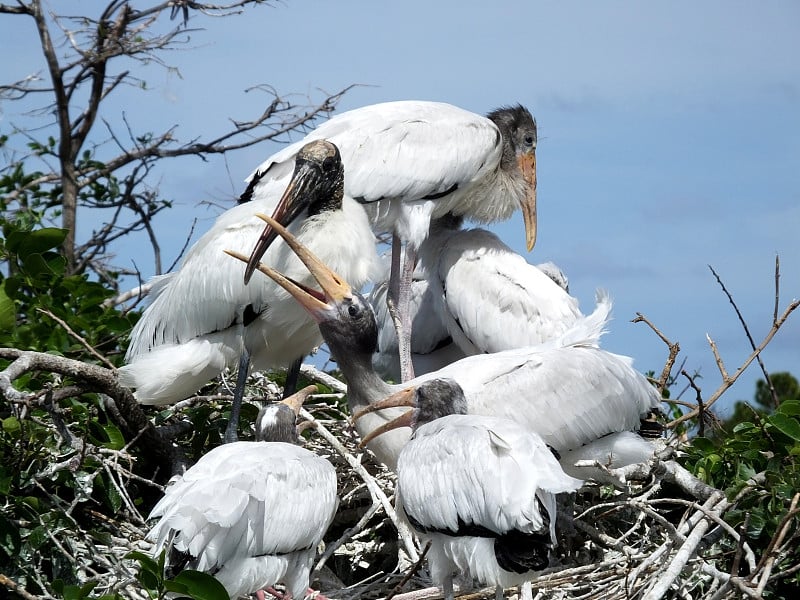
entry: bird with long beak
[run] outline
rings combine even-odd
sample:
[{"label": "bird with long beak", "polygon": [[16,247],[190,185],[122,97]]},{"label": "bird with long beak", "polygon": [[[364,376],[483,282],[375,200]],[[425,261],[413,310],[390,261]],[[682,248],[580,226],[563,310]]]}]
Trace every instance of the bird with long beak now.
[{"label": "bird with long beak", "polygon": [[[630,359],[607,352],[596,346],[608,315],[603,311],[592,313],[559,338],[537,346],[469,357],[400,385],[386,384],[375,371],[372,362],[378,335],[374,313],[366,300],[275,221],[264,217],[304,263],[319,284],[321,291],[314,290],[262,264],[257,268],[288,291],[313,317],[348,383],[348,402],[352,413],[379,401],[404,387],[415,387],[432,379],[451,378],[464,390],[469,414],[506,417],[539,434],[544,441],[559,452],[575,449],[609,434],[639,429],[641,420],[660,405],[660,397],[644,376],[631,368]],[[411,432],[406,428],[397,428],[370,441],[369,447],[381,461],[394,470],[401,449]],[[397,408],[372,412],[359,419],[356,426],[362,437],[397,415]],[[232,256],[246,262],[247,256],[231,252]]]},{"label": "bird with long beak", "polygon": [[309,584],[310,571],[318,545],[332,520],[338,505],[336,471],[328,461],[297,445],[296,417],[304,401],[317,390],[313,385],[284,400],[264,407],[256,420],[257,442],[242,441],[219,446],[207,453],[181,477],[167,488],[164,496],[153,509],[149,518],[160,518],[147,537],[154,542],[153,554],[157,556],[166,548],[170,570],[194,569],[209,573],[222,583],[231,598],[247,595],[282,582],[294,598],[303,599]]},{"label": "bird with long beak", "polygon": [[[403,380],[413,378],[409,347],[411,327],[408,309],[411,280],[418,248],[427,236],[431,220],[450,214],[482,223],[490,223],[507,219],[517,210],[522,210],[528,251],[533,248],[536,238],[536,149],[538,138],[536,122],[529,111],[521,105],[503,107],[491,112],[485,117],[448,104],[422,101],[400,101],[372,105],[337,115],[308,134],[305,138],[270,157],[251,175],[246,197],[256,198],[269,191],[274,181],[287,176],[290,164],[301,147],[313,139],[327,139],[339,147],[347,172],[344,187],[345,196],[362,204],[369,214],[375,231],[393,233],[393,243],[390,295],[392,312],[398,332]],[[250,278],[275,233],[266,228],[261,241],[249,259],[245,280]],[[279,206],[272,216],[286,227],[294,217],[291,208]]]},{"label": "bird with long beak", "polygon": [[431,541],[428,557],[432,579],[443,588],[445,599],[453,598],[452,573],[459,572],[478,579],[481,583],[496,586],[496,598],[502,598],[503,588],[524,583],[549,564],[549,551],[556,543],[556,494],[577,490],[583,482],[565,474],[554,456],[540,437],[520,424],[508,419],[467,414],[467,401],[460,386],[451,379],[434,379],[402,390],[353,416],[357,420],[372,411],[394,407],[412,407],[407,412],[365,438],[363,444],[393,428],[410,426],[414,431],[400,453],[397,465],[397,502],[399,509],[424,543]]},{"label": "bird with long beak", "polygon": [[[276,205],[294,216],[291,232],[359,287],[371,280],[379,265],[374,236],[362,206],[343,195],[344,169],[338,148],[324,139],[308,143],[297,154],[291,180],[272,184],[269,194],[226,211],[206,234],[191,248],[178,271],[158,278],[151,294],[155,297],[133,329],[125,365],[118,370],[121,384],[135,389],[134,395],[141,404],[166,405],[188,397],[227,368],[240,367],[225,441],[236,440],[238,413],[248,369],[265,370],[287,367],[323,342],[315,322],[288,294],[266,277],[245,286],[243,279],[245,267],[229,261],[222,251],[227,248],[248,252],[257,242],[264,225],[254,214]],[[314,282],[306,269],[283,243],[274,245],[264,260],[301,281]],[[286,188],[281,197],[279,184]]]}]

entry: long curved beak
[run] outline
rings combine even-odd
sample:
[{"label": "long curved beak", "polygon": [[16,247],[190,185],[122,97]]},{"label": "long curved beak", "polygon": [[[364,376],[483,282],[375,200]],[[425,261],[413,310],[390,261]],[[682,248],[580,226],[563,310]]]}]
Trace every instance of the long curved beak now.
[{"label": "long curved beak", "polygon": [[301,409],[304,402],[312,395],[318,393],[318,387],[315,385],[310,385],[296,392],[292,395],[280,401],[282,403],[287,405],[294,411],[295,415],[299,415]]},{"label": "long curved beak", "polygon": [[[310,202],[310,192],[318,185],[319,171],[307,162],[296,164],[292,177],[279,202],[273,212],[272,216],[275,221],[285,226],[289,225]],[[247,262],[244,279],[246,285],[255,271],[259,262],[269,247],[277,239],[277,234],[273,227],[268,224],[262,232]]]},{"label": "long curved beak", "polygon": [[522,204],[522,210],[526,234],[526,244],[528,252],[532,250],[536,242],[537,232],[536,191],[537,183],[535,150],[533,152],[520,155],[517,161],[523,177],[528,185],[528,190]]},{"label": "long curved beak", "polygon": [[[416,389],[413,387],[409,387],[389,396],[380,402],[373,403],[369,406],[356,412],[350,419],[354,422],[366,414],[389,408],[402,407],[415,407],[415,393]],[[362,448],[372,440],[377,437],[391,430],[402,427],[411,427],[413,423],[413,410],[408,410],[400,416],[380,426],[372,431],[363,438],[359,445]]]},{"label": "long curved beak", "polygon": [[[353,295],[352,289],[346,281],[328,267],[307,248],[303,245],[273,218],[262,214],[256,214],[264,221],[285,241],[309,270],[322,289],[321,293],[289,278],[258,261],[255,268],[272,279],[290,294],[318,321],[323,321],[330,312],[334,305]],[[228,255],[248,263],[248,258],[239,252],[224,250]]]}]

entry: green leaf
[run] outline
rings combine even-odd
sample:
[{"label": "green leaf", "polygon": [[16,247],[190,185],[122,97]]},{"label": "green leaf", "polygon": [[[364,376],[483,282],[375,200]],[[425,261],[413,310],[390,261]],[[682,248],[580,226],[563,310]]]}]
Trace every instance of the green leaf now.
[{"label": "green leaf", "polygon": [[775,413],[768,418],[768,421],[776,428],[783,433],[796,441],[800,441],[800,423],[797,419],[789,417],[781,413]]},{"label": "green leaf", "polygon": [[121,431],[115,425],[106,425],[102,427],[108,437],[108,441],[104,445],[105,447],[116,450],[121,450],[125,445],[125,438]]},{"label": "green leaf", "polygon": [[67,229],[51,228],[43,228],[33,231],[14,231],[10,233],[7,239],[7,247],[10,252],[15,253],[23,257],[32,254],[38,254],[57,247],[63,242],[67,234]]},{"label": "green leaf", "polygon": [[21,424],[17,418],[13,416],[3,419],[2,424],[3,429],[5,432],[13,435],[19,432],[21,428]]},{"label": "green leaf", "polygon": [[782,402],[776,412],[782,414],[789,416],[796,416],[800,415],[800,400],[789,400]]},{"label": "green leaf", "polygon": [[[173,582],[185,588],[180,593],[186,593],[196,600],[230,600],[224,586],[212,576],[203,572],[191,570],[184,570],[175,577]],[[165,582],[165,587],[167,586],[167,582]]]},{"label": "green leaf", "polygon": [[4,286],[0,286],[0,331],[10,331],[16,324],[16,309],[13,301],[6,293]]}]

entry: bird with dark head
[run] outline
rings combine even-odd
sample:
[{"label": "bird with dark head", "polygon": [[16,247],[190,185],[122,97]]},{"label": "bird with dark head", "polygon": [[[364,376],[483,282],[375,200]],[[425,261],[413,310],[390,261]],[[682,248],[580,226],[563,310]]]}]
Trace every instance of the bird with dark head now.
[{"label": "bird with dark head", "polygon": [[[523,583],[548,565],[549,552],[555,542],[556,494],[577,490],[582,482],[563,473],[556,459],[538,435],[508,419],[467,414],[468,404],[461,386],[453,379],[434,379],[404,389],[354,416],[356,420],[373,410],[407,406],[413,408],[372,434],[382,435],[393,428],[410,425],[414,432],[400,453],[397,465],[398,503],[411,526],[423,540],[432,542],[429,552],[430,570],[435,582],[443,587],[445,598],[452,598],[452,574],[459,570],[497,588],[498,597],[502,597],[502,588]],[[367,436],[362,443],[369,443],[371,436]]]},{"label": "bird with dark head", "polygon": [[147,536],[154,544],[153,552],[156,557],[166,547],[171,560],[181,555],[181,564],[171,564],[171,568],[200,570],[211,574],[221,582],[232,599],[282,582],[294,598],[302,599],[308,589],[310,572],[318,545],[331,522],[338,506],[336,471],[328,461],[297,445],[296,417],[303,403],[317,388],[310,386],[280,402],[268,405],[260,413],[256,422],[256,442],[240,441],[219,446],[207,453],[181,477],[167,488],[164,496],[153,509],[149,518],[160,518]]},{"label": "bird with dark head", "polygon": [[[259,197],[231,209],[220,216],[213,227],[190,249],[179,270],[158,278],[151,293],[155,297],[133,329],[125,366],[119,369],[120,383],[135,389],[134,396],[143,404],[167,405],[188,397],[226,368],[239,365],[239,374],[226,441],[236,440],[237,415],[248,367],[259,370],[287,367],[313,350],[323,341],[314,321],[291,297],[266,277],[245,286],[244,280],[245,266],[229,262],[222,251],[227,248],[246,253],[259,244],[269,245],[270,233],[255,213],[275,211],[296,236],[359,287],[371,280],[379,265],[374,239],[364,208],[343,195],[344,170],[338,148],[325,140],[316,140],[299,149],[290,179],[263,183]],[[313,282],[307,270],[284,244],[275,244],[263,259],[299,281]]]},{"label": "bird with dark head", "polygon": [[[353,291],[344,279],[326,265],[276,222],[265,217],[312,273],[322,291],[314,289],[262,264],[257,268],[288,291],[316,321],[348,384],[348,403],[352,413],[370,406],[405,387],[416,387],[429,380],[447,378],[455,380],[463,389],[469,414],[504,417],[517,422],[538,435],[558,452],[575,451],[607,435],[637,430],[641,419],[660,404],[660,396],[646,378],[631,367],[629,359],[600,349],[596,343],[606,324],[607,312],[598,311],[578,322],[562,336],[541,345],[468,357],[401,385],[390,385],[380,378],[371,361],[377,338],[374,313],[363,297]],[[409,428],[398,428],[372,439],[368,446],[384,464],[394,469],[400,451],[410,434]],[[397,408],[369,412],[355,423],[362,438],[398,415]],[[643,440],[640,448],[645,460],[653,455],[653,447]],[[245,262],[248,257],[232,253]]]},{"label": "bird with dark head", "polygon": [[[430,221],[451,213],[483,224],[509,219],[517,209],[523,212],[527,248],[532,250],[536,237],[536,123],[528,110],[518,105],[497,109],[485,117],[445,103],[418,101],[399,101],[371,105],[337,115],[312,131],[302,140],[269,157],[250,178],[247,197],[256,198],[269,191],[274,181],[288,176],[289,167],[302,147],[311,140],[326,139],[338,146],[347,169],[343,194],[365,206],[375,231],[393,234],[391,288],[404,380],[413,374],[408,347],[411,325],[407,315],[408,292],[417,250],[428,234]],[[247,274],[248,279],[270,240],[264,239],[250,258]],[[276,214],[276,219],[286,226],[289,222]],[[400,257],[401,244],[405,244],[402,261]]]}]

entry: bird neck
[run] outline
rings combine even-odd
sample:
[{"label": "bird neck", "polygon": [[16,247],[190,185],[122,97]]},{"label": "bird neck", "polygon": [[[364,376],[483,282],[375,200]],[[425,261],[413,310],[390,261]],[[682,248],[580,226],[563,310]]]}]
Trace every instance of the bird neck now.
[{"label": "bird neck", "polygon": [[329,348],[347,382],[348,388],[348,403],[351,411],[358,410],[382,399],[392,393],[392,387],[383,380],[374,369],[372,362],[372,352],[361,349],[355,349],[351,346],[345,347],[328,341]]}]

